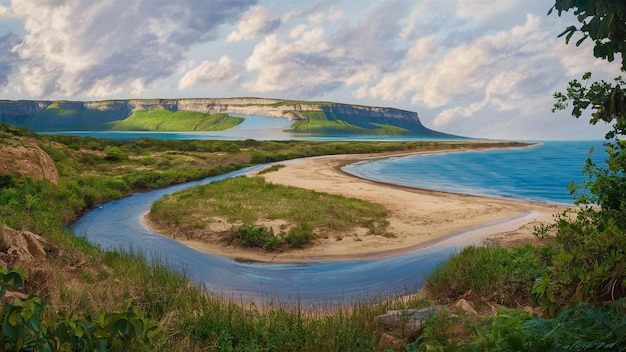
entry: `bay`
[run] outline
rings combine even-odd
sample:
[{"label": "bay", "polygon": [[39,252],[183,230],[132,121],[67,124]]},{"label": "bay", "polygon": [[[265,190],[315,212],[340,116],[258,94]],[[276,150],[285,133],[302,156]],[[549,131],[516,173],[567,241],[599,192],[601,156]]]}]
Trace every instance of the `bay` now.
[{"label": "bay", "polygon": [[573,182],[579,184],[583,178],[582,170],[588,156],[596,163],[603,163],[606,154],[603,150],[603,141],[545,141],[529,148],[455,152],[417,155],[362,162],[345,166],[342,170],[356,176],[372,180],[405,186],[439,191],[545,202],[559,204],[572,204],[573,200],[567,188]]}]

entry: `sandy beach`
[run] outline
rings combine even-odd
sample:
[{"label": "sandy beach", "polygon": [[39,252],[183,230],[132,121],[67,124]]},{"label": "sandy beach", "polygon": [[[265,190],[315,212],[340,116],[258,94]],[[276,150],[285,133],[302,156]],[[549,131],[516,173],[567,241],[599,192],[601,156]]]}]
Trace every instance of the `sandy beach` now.
[{"label": "sandy beach", "polygon": [[[262,175],[268,182],[357,198],[382,205],[389,211],[389,230],[394,236],[387,237],[354,233],[341,236],[341,241],[334,237],[316,240],[315,246],[303,249],[295,249],[283,252],[270,252],[259,249],[252,249],[184,239],[177,235],[177,240],[197,250],[241,260],[272,262],[298,262],[344,260],[370,259],[401,254],[417,250],[442,240],[453,238],[464,243],[475,243],[487,239],[502,243],[514,243],[531,239],[534,226],[551,221],[554,214],[562,211],[565,207],[543,203],[455,194],[410,188],[366,180],[344,173],[340,168],[347,164],[370,159],[381,158],[381,154],[360,154],[316,157],[282,162],[285,167]],[[174,237],[169,229],[160,229],[146,217],[147,224],[158,232]],[[472,229],[472,239],[464,238],[464,231]]]}]

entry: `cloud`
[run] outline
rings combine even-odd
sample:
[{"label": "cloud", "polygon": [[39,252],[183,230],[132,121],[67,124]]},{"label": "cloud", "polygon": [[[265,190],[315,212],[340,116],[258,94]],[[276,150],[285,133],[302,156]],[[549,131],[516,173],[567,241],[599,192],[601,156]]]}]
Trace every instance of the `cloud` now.
[{"label": "cloud", "polygon": [[459,0],[457,4],[457,12],[458,16],[463,18],[470,17],[479,20],[485,20],[508,11],[515,8],[516,3],[520,3],[521,0],[511,0],[494,2],[490,1],[462,0]]},{"label": "cloud", "polygon": [[266,35],[271,33],[279,27],[281,23],[281,19],[272,15],[269,11],[261,7],[254,7],[253,9],[243,16],[237,25],[237,30],[230,33],[227,37],[227,42],[234,42],[252,39],[261,36]]},{"label": "cloud", "polygon": [[183,90],[193,88],[202,87],[210,84],[236,81],[239,77],[238,72],[235,67],[236,63],[232,59],[227,56],[222,56],[217,63],[205,60],[200,65],[189,71],[182,77],[179,83],[179,89]]},{"label": "cloud", "polygon": [[12,50],[14,46],[18,44],[20,40],[15,34],[10,33],[0,38],[0,88],[6,87],[9,82],[10,75],[14,72],[14,68],[19,64],[20,60],[18,55]]},{"label": "cloud", "polygon": [[12,2],[12,15],[24,19],[26,34],[22,43],[14,49],[24,62],[19,68],[25,91],[33,97],[126,95],[144,91],[148,85],[158,79],[169,77],[184,58],[186,52],[192,45],[218,39],[220,25],[234,22],[249,8],[255,4],[255,0],[215,1],[186,0],[175,2],[161,0],[143,1],[105,0],[96,2],[86,1],[55,1],[22,0]]},{"label": "cloud", "polygon": [[[309,15],[309,24],[297,26],[285,33],[274,33],[266,37],[257,45],[246,61],[246,69],[255,75],[243,85],[253,92],[268,92],[288,94],[290,98],[307,99],[318,97],[343,87],[368,80],[386,70],[392,69],[404,55],[403,49],[395,49],[395,39],[402,28],[398,23],[406,14],[406,4],[399,2],[389,2],[382,4],[376,4],[366,10],[360,22],[353,24],[346,21],[337,25],[334,30],[329,31],[319,26],[320,18]],[[335,21],[339,19],[338,11],[332,11]]]}]

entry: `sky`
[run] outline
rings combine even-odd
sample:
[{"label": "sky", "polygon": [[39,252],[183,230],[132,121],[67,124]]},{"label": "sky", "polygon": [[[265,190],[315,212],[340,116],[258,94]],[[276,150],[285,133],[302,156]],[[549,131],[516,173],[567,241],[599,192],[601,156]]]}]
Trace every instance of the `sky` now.
[{"label": "sky", "polygon": [[554,2],[542,0],[399,0],[379,1],[357,0],[178,0],[0,0],[0,99],[55,100],[103,100],[107,99],[256,97],[335,102],[395,108],[417,112],[425,127],[452,134],[484,138],[525,140],[568,139],[602,139],[608,129],[606,125],[590,126],[588,114],[577,120],[567,112],[552,114],[553,92],[565,90],[569,81],[591,70],[593,78],[609,80],[620,74],[619,64],[594,59],[590,40],[577,47],[557,37],[567,26],[577,24],[573,15],[546,15]]}]

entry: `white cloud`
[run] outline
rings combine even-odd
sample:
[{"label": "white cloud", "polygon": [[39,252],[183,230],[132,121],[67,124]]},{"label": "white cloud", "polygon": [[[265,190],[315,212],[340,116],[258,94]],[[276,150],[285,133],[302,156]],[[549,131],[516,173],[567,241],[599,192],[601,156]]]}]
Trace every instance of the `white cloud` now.
[{"label": "white cloud", "polygon": [[185,52],[194,44],[215,40],[219,36],[218,28],[225,23],[233,22],[256,1],[252,0],[226,1],[211,1],[187,0],[175,2],[161,0],[128,2],[123,0],[87,1],[61,1],[47,2],[36,0],[22,0],[11,3],[13,15],[24,20],[26,33],[23,42],[14,49],[24,62],[19,68],[24,90],[34,97],[69,96],[105,96],[117,92],[129,94],[145,90],[153,81],[171,76],[184,58]]},{"label": "white cloud", "polygon": [[273,16],[267,9],[260,7],[255,7],[241,18],[237,25],[237,30],[230,33],[227,38],[227,41],[232,42],[247,40],[272,33],[275,30],[280,26],[281,22],[280,18]]},{"label": "white cloud", "polygon": [[[246,69],[255,75],[245,83],[245,87],[255,92],[271,92],[289,94],[289,98],[302,98],[307,99],[320,96],[339,88],[368,81],[377,76],[384,70],[390,70],[405,53],[395,48],[396,38],[401,28],[399,22],[405,15],[405,6],[399,2],[390,2],[383,4],[376,4],[366,10],[360,22],[353,25],[347,22],[341,23],[330,32],[318,26],[319,20],[314,16],[309,16],[309,24],[299,24],[285,33],[277,32],[264,38],[255,48],[246,61]],[[334,10],[335,18],[340,19],[340,13]]]},{"label": "white cloud", "polygon": [[239,76],[235,67],[236,63],[232,59],[227,56],[223,56],[216,62],[204,61],[198,66],[184,74],[179,83],[179,89],[183,90],[193,88],[202,87],[208,85],[217,83],[232,82],[237,80]]},{"label": "white cloud", "polygon": [[0,19],[11,17],[11,11],[10,7],[5,6],[1,5],[0,6]]},{"label": "white cloud", "polygon": [[457,15],[463,18],[466,17],[474,18],[478,20],[484,20],[506,12],[514,8],[516,4],[520,3],[521,0],[491,1],[492,0],[458,0],[457,7]]}]

